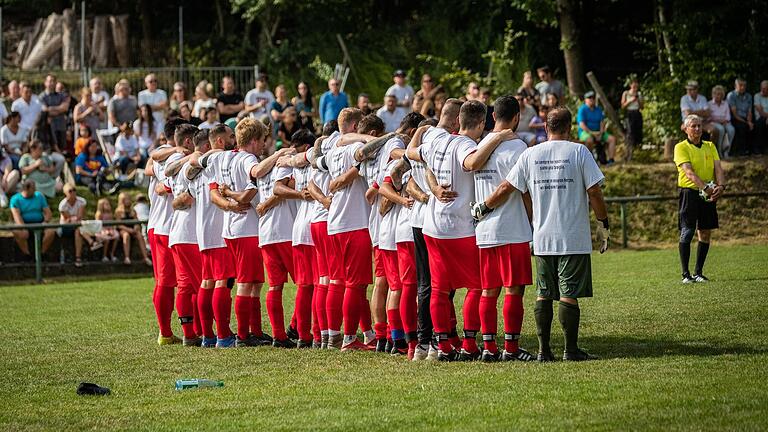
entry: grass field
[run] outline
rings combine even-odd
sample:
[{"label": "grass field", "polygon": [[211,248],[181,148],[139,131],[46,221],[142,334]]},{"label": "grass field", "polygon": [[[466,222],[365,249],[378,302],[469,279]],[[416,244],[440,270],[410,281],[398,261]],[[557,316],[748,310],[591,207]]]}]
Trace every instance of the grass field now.
[{"label": "grass field", "polygon": [[[676,250],[616,252],[593,256],[596,298],[582,302],[582,346],[603,360],[579,364],[558,362],[552,364],[408,363],[404,359],[375,354],[277,350],[270,348],[222,350],[156,346],[157,331],[150,299],[151,279],[128,279],[0,287],[0,325],[6,338],[0,349],[0,429],[7,430],[388,430],[579,430],[764,430],[768,425],[768,328],[765,302],[760,295],[768,289],[768,246],[725,247],[713,245],[706,274],[713,278],[711,284],[679,285]],[[225,388],[175,392],[174,380],[186,377],[224,379]],[[79,381],[92,381],[111,388],[114,394],[103,398],[77,396],[74,391]],[[534,351],[537,345],[532,313],[526,315],[522,345]],[[556,352],[562,345],[556,318],[553,338]],[[526,310],[532,312],[533,295],[526,295]]]}]

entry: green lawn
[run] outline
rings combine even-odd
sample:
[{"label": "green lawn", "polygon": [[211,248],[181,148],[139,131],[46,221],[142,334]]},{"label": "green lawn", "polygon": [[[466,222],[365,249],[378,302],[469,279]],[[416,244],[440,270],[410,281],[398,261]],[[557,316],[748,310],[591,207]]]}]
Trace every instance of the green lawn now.
[{"label": "green lawn", "polygon": [[[0,349],[0,430],[120,429],[125,430],[454,430],[569,429],[630,430],[764,430],[768,424],[768,329],[765,302],[759,295],[768,289],[768,246],[720,247],[714,244],[706,272],[714,282],[690,286],[679,285],[676,250],[617,252],[594,256],[595,298],[582,302],[582,346],[603,360],[580,364],[557,362],[552,364],[408,363],[404,359],[376,354],[277,350],[270,348],[220,350],[157,346],[150,278],[0,287],[0,326],[6,338]],[[225,388],[178,392],[173,389],[175,379],[201,377],[225,380]],[[113,395],[101,398],[76,396],[75,389],[79,381],[92,381],[112,388]],[[537,347],[532,314],[533,297],[529,292],[522,345],[532,350]],[[555,328],[555,350],[561,349],[560,330]]]}]

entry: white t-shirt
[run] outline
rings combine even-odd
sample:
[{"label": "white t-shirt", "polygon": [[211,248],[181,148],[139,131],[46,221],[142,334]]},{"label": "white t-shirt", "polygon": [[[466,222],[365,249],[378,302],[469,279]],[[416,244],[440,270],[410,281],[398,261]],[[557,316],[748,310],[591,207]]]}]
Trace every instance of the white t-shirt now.
[{"label": "white t-shirt", "polygon": [[526,105],[520,113],[520,117],[518,126],[516,130],[518,132],[535,132],[531,130],[530,123],[531,121],[537,114],[536,110],[530,105]]},{"label": "white t-shirt", "polygon": [[540,255],[590,254],[592,249],[589,214],[589,202],[586,190],[603,181],[604,177],[586,146],[568,141],[548,141],[525,150],[506,179],[513,186],[522,192],[529,192],[532,200],[534,253]]},{"label": "white t-shirt", "polygon": [[151,133],[149,129],[149,124],[146,122],[141,122],[138,119],[133,122],[133,129],[136,136],[138,136],[138,145],[140,149],[146,151],[151,147],[158,135],[158,131],[157,124],[153,124],[153,130]]},{"label": "white t-shirt", "polygon": [[[264,245],[292,241],[293,226],[296,215],[296,205],[288,200],[281,200],[278,205],[270,209],[261,217],[259,227],[260,245]],[[277,181],[290,178],[292,174],[292,169],[283,167],[274,167],[267,175],[260,177],[257,181],[259,196],[259,203],[264,202],[273,196],[274,186]]]},{"label": "white t-shirt", "polygon": [[[347,186],[334,193],[328,213],[328,231],[329,235],[358,230],[368,228],[370,207],[365,197],[367,185],[363,177],[358,177]],[[333,147],[326,156],[326,160],[331,178],[335,179],[359,163],[354,158],[355,151],[362,147],[363,143],[356,143],[342,147]]]},{"label": "white t-shirt", "polygon": [[[516,190],[506,201],[477,224],[475,231],[477,245],[481,248],[497,246],[507,244],[528,242],[532,240],[532,235],[521,193]],[[502,142],[491,155],[483,168],[474,172],[475,186],[475,202],[482,202],[491,195],[512,169],[520,156],[527,148],[526,143],[519,139]],[[481,148],[498,133],[489,133],[479,144],[477,148]]]},{"label": "white t-shirt", "polygon": [[393,95],[397,98],[398,104],[406,100],[410,103],[414,97],[414,89],[409,85],[401,86],[394,84],[389,87],[385,94],[386,96]]},{"label": "white t-shirt", "polygon": [[[396,233],[398,221],[400,220],[399,216],[402,206],[394,204],[388,213],[381,217],[379,227],[378,246],[380,250],[396,251]],[[390,177],[391,169],[398,161],[390,161],[379,174],[377,181],[378,184],[383,184]],[[379,214],[380,199],[376,206],[370,211]]]},{"label": "white t-shirt", "polygon": [[[257,188],[250,178],[251,169],[259,163],[258,158],[250,153],[238,150],[224,152],[217,162],[220,166],[220,176],[217,181],[218,185],[227,184],[232,191],[240,192]],[[224,212],[223,237],[229,239],[259,236],[259,216],[255,209],[260,200],[257,193],[251,201],[251,208],[244,213],[230,212]]]},{"label": "white t-shirt", "polygon": [[196,225],[198,245],[201,251],[217,248],[226,247],[223,235],[224,216],[225,212],[211,202],[210,195],[210,187],[215,187],[220,177],[218,158],[222,157],[226,152],[214,152],[208,158],[207,167],[201,171],[189,187],[197,192],[195,198],[197,202],[196,210]]},{"label": "white t-shirt", "polygon": [[5,124],[5,121],[9,114],[5,106],[5,104],[0,103],[0,124]]},{"label": "white t-shirt", "polygon": [[[429,196],[429,200],[433,199],[426,177],[426,166],[423,162],[415,161],[411,161],[411,169],[410,173],[419,188]],[[415,228],[423,228],[423,223],[426,211],[429,203],[423,203],[419,201],[415,201],[411,213],[411,226]],[[422,143],[428,143],[441,136],[449,133],[445,129],[438,127],[430,127],[422,136]]]},{"label": "white t-shirt", "polygon": [[697,99],[695,101],[690,95],[686,94],[681,97],[680,103],[681,117],[683,121],[685,118],[685,111],[694,111],[705,110],[709,108],[709,106],[706,97],[700,94],[697,95]]},{"label": "white t-shirt", "polygon": [[62,200],[59,204],[58,209],[60,213],[66,212],[70,217],[74,216],[78,216],[79,211],[87,205],[86,201],[84,198],[77,196],[74,204],[70,204],[67,198],[62,199]]},{"label": "white t-shirt", "polygon": [[[148,192],[150,204],[150,211],[147,225],[147,229],[154,229],[155,234],[168,235],[170,230],[171,216],[173,212],[172,205],[172,198],[169,194],[161,196],[155,193],[155,187],[159,182],[168,188],[171,186],[166,182],[164,172],[165,166],[169,159],[159,162],[153,162],[153,169],[154,175],[150,177]],[[171,145],[164,145],[157,148],[160,149],[170,148]]]},{"label": "white t-shirt", "polygon": [[[383,147],[370,159],[363,162],[360,168],[360,172],[366,180],[368,188],[380,185],[379,175],[391,160],[391,154],[394,149],[404,149],[405,145],[399,137],[393,137],[387,141]],[[372,209],[369,214],[369,234],[372,240],[373,246],[378,246],[379,238],[379,227],[381,220],[381,216],[378,211],[380,200],[379,194],[377,194],[372,205]]]},{"label": "white t-shirt", "polygon": [[270,90],[259,91],[254,88],[246,93],[244,100],[244,104],[249,105],[254,105],[261,101],[266,101],[266,104],[262,107],[251,112],[251,117],[262,117],[268,114],[272,103],[275,99],[274,95]]},{"label": "white t-shirt", "polygon": [[466,157],[476,151],[477,145],[473,140],[465,136],[444,134],[428,143],[423,143],[419,148],[421,157],[435,175],[438,185],[449,188],[459,194],[454,201],[447,203],[440,202],[436,199],[429,201],[425,215],[423,229],[424,234],[434,238],[447,239],[474,237],[475,233],[473,220],[469,211],[470,203],[474,198],[474,177],[472,173],[464,170],[463,162]]},{"label": "white t-shirt", "polygon": [[0,130],[0,144],[7,146],[13,151],[20,155],[23,144],[26,143],[29,136],[29,130],[20,125],[15,135],[6,124]]},{"label": "white t-shirt", "polygon": [[104,90],[103,90],[99,92],[98,93],[94,92],[91,93],[91,98],[92,102],[97,103],[103,108],[107,107],[108,103],[109,103],[110,97],[108,93]]},{"label": "white t-shirt", "polygon": [[203,129],[211,129],[217,125],[221,123],[217,121],[215,121],[212,123],[205,121],[206,122],[202,122],[198,127],[198,129],[202,130]]},{"label": "white t-shirt", "polygon": [[[292,236],[292,246],[303,245],[315,246],[311,234],[310,224],[313,213],[313,202],[304,200],[299,201],[295,220],[293,225]],[[300,192],[307,187],[311,177],[311,167],[308,165],[302,168],[293,168],[292,173],[295,183],[295,189]]]},{"label": "white t-shirt", "polygon": [[190,165],[187,161],[173,179],[173,196],[176,197],[187,191],[193,198],[190,208],[184,209],[174,210],[171,223],[171,230],[169,236],[169,247],[178,244],[197,244],[196,220],[197,206],[196,200],[194,199],[197,195],[194,182],[188,179],[187,174]]},{"label": "white t-shirt", "polygon": [[22,98],[17,99],[12,103],[11,110],[19,112],[21,117],[20,126],[29,130],[34,129],[37,121],[42,110],[42,106],[36,96],[31,96],[29,104]]},{"label": "white t-shirt", "polygon": [[384,123],[385,127],[385,133],[395,132],[398,128],[404,117],[406,116],[407,112],[403,107],[396,107],[393,112],[388,111],[386,106],[384,106],[377,110],[376,115],[382,119]]},{"label": "white t-shirt", "polygon": [[[329,185],[331,180],[330,175],[327,171],[312,168],[312,179],[319,189],[327,196],[329,193]],[[319,201],[315,201],[313,205],[312,219],[312,223],[320,222],[328,220],[328,211]],[[330,149],[335,147],[342,134],[336,131],[321,142],[321,150],[323,155],[327,155]]]},{"label": "white t-shirt", "polygon": [[[138,92],[138,103],[139,107],[144,104],[155,105],[159,104],[168,100],[166,92],[161,89],[157,89],[153,92],[151,92],[147,89]],[[165,110],[159,110],[153,109],[153,116],[155,120],[156,127],[161,128],[163,127],[165,120]]]},{"label": "white t-shirt", "polygon": [[203,108],[208,109],[216,106],[215,100],[212,98],[205,100],[199,99],[194,102],[192,113],[192,116],[199,117],[200,111]]},{"label": "white t-shirt", "polygon": [[139,148],[139,143],[135,135],[130,135],[132,136],[126,138],[122,133],[117,138],[115,144],[115,157],[130,156],[128,157],[134,156],[137,152]]}]

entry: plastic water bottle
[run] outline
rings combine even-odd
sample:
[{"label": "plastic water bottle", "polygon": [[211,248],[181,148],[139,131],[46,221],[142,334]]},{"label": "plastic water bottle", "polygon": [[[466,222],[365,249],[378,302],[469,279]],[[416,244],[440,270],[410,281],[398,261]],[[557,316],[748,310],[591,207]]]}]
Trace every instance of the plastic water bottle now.
[{"label": "plastic water bottle", "polygon": [[190,389],[202,388],[209,387],[224,387],[224,381],[205,379],[180,379],[176,381],[175,388],[178,391]]}]

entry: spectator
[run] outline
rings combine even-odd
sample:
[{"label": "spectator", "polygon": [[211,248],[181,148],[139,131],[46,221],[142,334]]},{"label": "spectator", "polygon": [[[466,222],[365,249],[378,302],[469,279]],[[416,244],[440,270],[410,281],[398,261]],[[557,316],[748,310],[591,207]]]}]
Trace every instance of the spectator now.
[{"label": "spectator", "polygon": [[115,163],[119,168],[121,173],[125,175],[137,167],[142,168],[144,160],[141,154],[138,141],[132,127],[127,123],[120,126],[120,133],[115,143],[115,152],[114,159]]},{"label": "spectator", "polygon": [[8,83],[8,92],[6,100],[11,104],[21,97],[21,88],[20,83],[15,80],[13,80]]},{"label": "spectator", "polygon": [[212,91],[212,86],[207,80],[201,80],[195,88],[194,101],[192,115],[201,119],[201,120],[205,120],[205,116],[201,114],[200,110],[204,108],[207,109],[216,107],[216,101],[211,97]]},{"label": "spectator", "polygon": [[525,71],[523,75],[522,81],[522,85],[518,88],[517,93],[522,96],[525,100],[526,104],[530,106],[535,109],[541,104],[540,94],[534,85],[531,71]]},{"label": "spectator", "polygon": [[[420,90],[415,93],[414,98],[414,103],[416,103],[417,98],[423,106],[423,102],[434,97],[433,93],[435,89],[434,81],[430,74],[423,74],[421,81],[421,86]],[[415,109],[412,111],[416,111]]]},{"label": "spectator", "polygon": [[[434,120],[439,120],[441,113],[447,99],[447,95],[444,90],[435,94],[434,105],[434,109],[433,107],[434,114],[431,118],[436,119]],[[427,110],[426,102],[423,110]]]},{"label": "spectator", "polygon": [[307,83],[303,82],[300,82],[297,87],[297,96],[293,97],[291,102],[296,108],[299,118],[299,123],[301,128],[305,128],[313,132],[315,131],[313,119],[317,114],[314,108],[314,104],[315,102],[313,98],[312,93]]},{"label": "spectator", "polygon": [[[100,232],[95,235],[96,239],[103,244],[103,253],[102,262],[118,262],[115,253],[119,236],[119,235],[115,227],[109,226],[103,226]],[[112,221],[114,218],[111,205],[108,199],[102,198],[97,201],[97,209],[95,215],[95,220],[106,221]]]},{"label": "spectator", "polygon": [[557,104],[552,105],[548,105],[547,95],[550,93],[556,95],[558,103],[564,97],[564,88],[561,82],[553,78],[552,72],[548,65],[537,68],[538,77],[541,81],[535,85],[535,89],[539,92],[540,100],[541,104],[550,106],[551,107],[557,106]]},{"label": "spectator", "polygon": [[394,84],[388,88],[384,96],[395,95],[397,102],[397,106],[405,110],[406,114],[410,111],[412,102],[414,98],[414,91],[412,87],[406,83],[406,73],[402,70],[398,69],[393,74],[393,78]]},{"label": "spectator", "polygon": [[698,81],[692,80],[686,84],[686,95],[682,96],[680,103],[681,115],[682,121],[689,115],[694,114],[698,116],[702,119],[702,129],[713,137],[712,141],[719,141],[718,137],[714,136],[716,129],[709,121],[710,112],[709,111],[709,105],[705,97],[698,92],[699,86]]},{"label": "spectator", "polygon": [[480,90],[479,85],[475,82],[470,82],[467,87],[467,91],[464,97],[465,101],[470,101],[479,99],[480,95]]},{"label": "spectator", "polygon": [[752,113],[753,109],[752,96],[746,90],[746,81],[742,79],[735,79],[735,89],[727,94],[727,102],[731,110],[731,119],[735,132],[734,140],[731,146],[731,153],[734,155],[750,155],[750,133],[754,128]]},{"label": "spectator", "polygon": [[270,115],[272,104],[275,100],[275,96],[268,88],[267,78],[265,74],[260,74],[256,81],[255,88],[251,90],[246,94],[244,102],[245,104],[245,111],[255,118],[259,119]]},{"label": "spectator", "polygon": [[348,102],[347,95],[343,92],[340,91],[340,84],[338,80],[333,78],[328,81],[328,86],[329,90],[322,95],[319,102],[320,120],[323,125],[330,120],[336,120],[342,109],[348,107]]},{"label": "spectator", "polygon": [[77,156],[85,150],[87,146],[93,138],[91,129],[85,124],[80,124],[78,128],[78,137],[75,144],[74,151],[75,156]]},{"label": "spectator", "polygon": [[162,128],[165,121],[166,111],[169,105],[167,93],[163,90],[158,88],[158,81],[155,75],[150,73],[146,76],[144,81],[146,89],[139,92],[138,97],[138,105],[143,105],[148,104],[151,106],[154,119],[159,128]]},{"label": "spectator", "polygon": [[77,98],[70,93],[65,83],[61,81],[57,81],[55,91],[64,95],[69,101],[67,115],[67,127],[71,129],[71,121],[73,116],[74,108],[79,102]]},{"label": "spectator", "polygon": [[110,124],[114,127],[119,127],[119,125],[126,123],[132,123],[136,120],[137,116],[138,101],[135,97],[131,95],[131,89],[127,80],[121,79],[116,86],[116,93],[109,103],[108,114]]},{"label": "spectator", "polygon": [[[712,98],[708,103],[710,115],[710,121],[717,132],[717,139],[715,142],[718,152],[722,158],[727,158],[735,135],[735,130],[731,122],[731,112],[728,103],[724,101],[725,95],[725,91],[724,87],[718,85],[712,88]],[[727,143],[725,139],[727,135]]]},{"label": "spectator", "polygon": [[356,107],[361,110],[364,116],[365,116],[373,112],[370,102],[369,95],[365,93],[360,93],[358,96]]},{"label": "spectator", "polygon": [[295,107],[289,106],[283,113],[282,120],[278,128],[278,137],[283,143],[282,147],[290,147],[291,138],[295,132],[302,128],[298,120],[298,115]]},{"label": "spectator", "polygon": [[198,125],[199,129],[211,129],[215,126],[219,124],[217,110],[212,107],[210,108],[203,108],[202,110],[205,114],[205,121]]},{"label": "spectator", "polygon": [[89,83],[89,89],[90,87],[92,102],[98,105],[102,112],[106,112],[110,98],[109,94],[103,89],[102,80],[98,77],[93,77]]},{"label": "spectator", "polygon": [[[135,238],[138,245],[144,261],[146,265],[151,266],[152,262],[147,255],[147,250],[142,233],[140,225],[118,225],[117,230],[119,235],[122,240],[124,257],[123,263],[127,265],[131,264],[130,255],[131,257],[131,237]],[[128,220],[134,220],[138,219],[137,215],[132,207],[131,196],[124,192],[121,192],[118,197],[118,203],[115,212],[115,219],[119,221]]]},{"label": "spectator", "polygon": [[222,91],[217,98],[217,106],[216,104],[222,123],[231,118],[236,118],[239,112],[244,109],[243,97],[240,93],[236,91],[235,85],[233,79],[226,75],[222,80]]},{"label": "spectator", "polygon": [[90,140],[84,149],[84,151],[79,154],[75,160],[75,178],[76,184],[86,186],[97,196],[104,190],[106,185],[105,179],[109,166],[108,162],[104,156],[98,143],[94,140]]},{"label": "spectator", "polygon": [[517,134],[529,147],[535,144],[536,134],[530,125],[533,119],[536,115],[536,110],[527,101],[526,94],[523,92],[519,92],[516,96],[520,106],[520,117],[518,126],[516,132]]},{"label": "spectator", "polygon": [[483,103],[486,107],[486,116],[484,130],[489,132],[493,130],[495,126],[495,120],[493,116],[494,106],[488,102],[490,102],[491,92],[489,88],[480,88],[480,96],[478,100]]},{"label": "spectator", "polygon": [[180,111],[180,105],[181,103],[189,100],[187,94],[186,85],[182,82],[178,82],[174,83],[173,88],[173,92],[170,98],[169,105],[170,110],[176,110]]},{"label": "spectator", "polygon": [[[133,206],[133,210],[138,220],[146,221],[149,217],[150,209],[147,196],[141,193],[136,195],[136,202]],[[141,232],[145,246],[144,250],[146,251],[150,248],[148,246],[147,235],[147,229],[146,224],[141,224]]]},{"label": "spectator", "polygon": [[[78,223],[82,221],[84,217],[86,208],[86,200],[78,195],[75,187],[67,183],[63,189],[65,196],[58,205],[58,209],[60,213],[60,223],[64,224],[69,223]],[[75,253],[75,260],[74,264],[77,268],[82,266],[82,257],[83,239],[92,251],[101,247],[101,243],[95,240],[91,235],[81,232],[80,228],[62,227],[57,230],[58,235],[63,238],[66,237],[74,237]]]},{"label": "spectator", "polygon": [[385,133],[395,132],[398,129],[401,122],[408,112],[402,107],[397,105],[397,97],[393,94],[389,94],[385,96],[384,105],[375,114],[383,120],[385,127]]},{"label": "spectator", "polygon": [[[4,96],[2,99],[2,103],[0,103],[0,124],[5,124],[5,122],[9,114],[8,109],[9,107],[6,106],[6,99]],[[2,96],[2,87],[0,87],[0,96]]]},{"label": "spectator", "polygon": [[768,80],[765,80],[760,83],[760,92],[754,95],[754,121],[756,133],[754,149],[763,154],[768,148]]},{"label": "spectator", "polygon": [[19,161],[19,167],[24,180],[32,180],[35,184],[35,189],[47,197],[51,197],[55,196],[56,191],[61,189],[54,174],[56,170],[55,162],[48,156],[43,153],[43,147],[41,142],[36,140],[29,143],[29,152],[22,155]]},{"label": "spectator", "polygon": [[179,118],[183,119],[187,122],[196,126],[203,122],[198,118],[193,116],[192,113],[193,107],[191,102],[187,101],[182,101],[179,106]]},{"label": "spectator", "polygon": [[[278,129],[281,122],[282,122],[284,110],[292,104],[288,100],[285,87],[281,84],[275,88],[275,98],[269,106],[269,112],[272,119]],[[288,135],[289,138],[292,135]]]},{"label": "spectator", "polygon": [[134,133],[138,138],[138,143],[140,151],[143,157],[147,158],[149,154],[155,147],[155,145],[160,129],[154,120],[154,116],[152,114],[152,109],[150,105],[146,104],[140,107],[139,112],[139,118],[133,122],[133,129]]},{"label": "spectator", "polygon": [[0,208],[5,208],[9,205],[8,195],[14,195],[16,192],[16,187],[20,178],[19,170],[14,169],[12,160],[8,156],[4,150],[0,150]]},{"label": "spectator", "polygon": [[42,106],[38,100],[38,98],[32,94],[32,90],[29,84],[25,82],[21,82],[21,97],[15,100],[12,105],[12,111],[18,112],[21,116],[20,126],[32,133],[35,129],[42,110]]},{"label": "spectator", "polygon": [[[75,137],[76,139],[79,135],[80,126],[85,125],[93,132],[99,129],[100,123],[104,118],[104,114],[99,104],[94,102],[93,101],[91,90],[87,87],[82,87],[80,94],[81,98],[79,103],[75,107],[73,113],[73,119],[77,128]],[[78,154],[77,149],[74,154]]]},{"label": "spectator", "polygon": [[634,77],[630,83],[630,88],[622,93],[621,102],[621,108],[626,110],[626,133],[625,142],[627,149],[626,160],[630,161],[632,158],[633,149],[642,143],[643,135],[643,129],[642,131],[643,121],[641,112],[644,102],[643,97],[639,89],[639,81]]},{"label": "spectator", "polygon": [[544,99],[546,102],[544,105],[550,109],[557,107],[560,105],[560,100],[558,96],[556,94],[552,93],[548,93],[544,95]]},{"label": "spectator", "polygon": [[[584,94],[584,102],[579,109],[577,114],[578,134],[579,140],[584,141],[590,150],[596,149],[599,163],[610,165],[614,163],[615,149],[615,137],[609,134],[606,130],[605,116],[601,108],[596,105],[595,94],[592,90]],[[607,159],[605,146],[607,143]]]},{"label": "spectator", "polygon": [[29,129],[24,128],[21,124],[21,115],[16,111],[11,111],[6,120],[6,124],[0,130],[0,143],[3,149],[12,160],[14,169],[18,169],[18,162],[23,152],[29,137]]},{"label": "spectator", "polygon": [[61,152],[66,146],[67,115],[70,103],[70,99],[68,94],[61,93],[56,91],[56,77],[51,74],[46,76],[44,83],[45,91],[38,96],[41,103],[41,111],[47,115],[46,122],[50,128],[51,136],[49,141],[42,141],[51,152]]},{"label": "spectator", "polygon": [[542,106],[539,107],[537,115],[533,117],[529,124],[530,128],[535,132],[535,140],[531,145],[539,144],[547,141],[548,139],[546,127],[546,120],[548,111],[546,106]]},{"label": "spectator", "polygon": [[[22,191],[12,196],[10,202],[10,206],[13,220],[16,225],[21,225],[37,223],[47,223],[51,221],[52,214],[45,198],[41,193],[36,191],[36,186],[34,181],[30,180],[25,180],[22,185]],[[25,260],[31,260],[32,258],[28,243],[32,230],[20,229],[12,232],[15,240],[21,251]],[[45,229],[43,232],[41,252],[44,253],[51,247],[55,234],[55,229]]]}]

